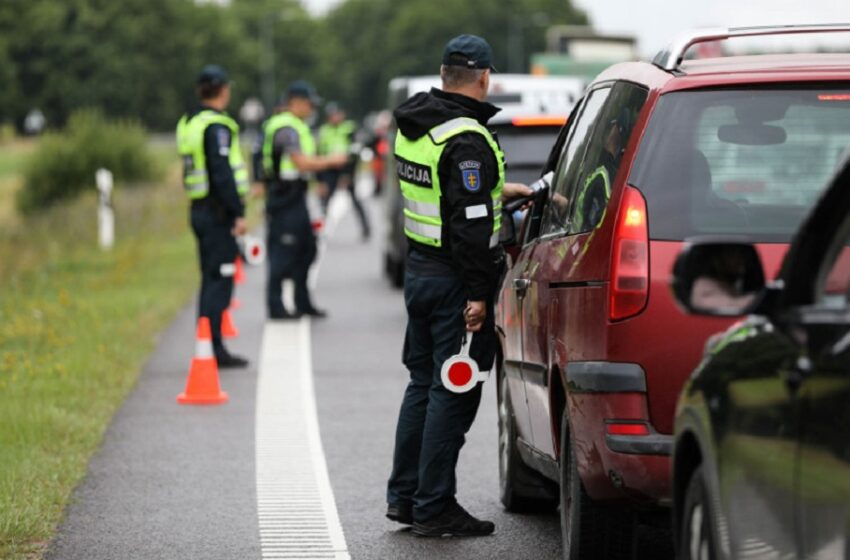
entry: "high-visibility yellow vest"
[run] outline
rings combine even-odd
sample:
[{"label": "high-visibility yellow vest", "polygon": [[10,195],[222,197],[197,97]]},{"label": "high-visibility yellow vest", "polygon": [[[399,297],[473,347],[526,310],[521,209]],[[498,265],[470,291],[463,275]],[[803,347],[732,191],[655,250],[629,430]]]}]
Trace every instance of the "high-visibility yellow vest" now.
[{"label": "high-visibility yellow vest", "polygon": [[320,127],[318,135],[318,146],[320,154],[325,155],[348,154],[351,146],[351,138],[355,130],[355,123],[352,121],[345,121],[335,125],[329,123],[325,123]]},{"label": "high-visibility yellow vest", "polygon": [[267,120],[263,127],[264,131],[264,139],[262,151],[263,159],[263,166],[267,179],[275,178],[286,181],[301,179],[305,180],[309,179],[309,174],[300,172],[295,165],[289,154],[283,153],[281,156],[278,170],[273,170],[273,153],[274,137],[277,131],[282,128],[291,127],[296,131],[299,137],[301,153],[307,156],[314,156],[316,152],[315,141],[308,125],[301,119],[289,112],[285,112],[273,116]]},{"label": "high-visibility yellow vest", "polygon": [[229,163],[234,175],[238,193],[242,196],[247,195],[249,188],[249,180],[248,171],[239,144],[239,126],[229,115],[206,109],[189,118],[186,114],[181,118],[177,126],[177,147],[184,164],[183,179],[184,186],[187,196],[191,199],[203,199],[209,194],[209,179],[204,148],[204,135],[207,128],[214,124],[220,124],[228,127],[231,132],[231,146],[229,152]]},{"label": "high-visibility yellow vest", "polygon": [[[583,211],[586,196],[592,183],[600,176],[604,185],[605,197],[605,205],[610,200],[611,192],[610,177],[606,167],[603,165],[597,168],[587,178],[576,200],[575,225],[576,231],[583,232],[586,224],[584,223],[585,217]],[[604,220],[606,209],[593,227],[599,228]]]},{"label": "high-visibility yellow vest", "polygon": [[501,200],[505,178],[504,154],[488,129],[472,118],[459,117],[438,125],[417,140],[410,140],[399,132],[396,136],[395,151],[398,175],[404,201],[404,231],[409,238],[420,243],[436,247],[443,247],[443,219],[440,211],[442,194],[438,170],[440,160],[449,140],[463,133],[476,133],[483,136],[492,150],[498,166],[499,180],[491,192],[493,213],[493,230],[490,242],[491,247],[497,246],[501,223]]}]

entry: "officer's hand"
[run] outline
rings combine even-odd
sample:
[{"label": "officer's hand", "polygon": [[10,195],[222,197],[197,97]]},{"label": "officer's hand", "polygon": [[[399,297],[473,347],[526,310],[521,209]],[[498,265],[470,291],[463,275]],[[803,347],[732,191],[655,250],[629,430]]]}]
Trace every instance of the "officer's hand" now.
[{"label": "officer's hand", "polygon": [[252,186],[251,193],[252,197],[256,199],[261,198],[265,195],[265,189],[264,185],[260,184],[255,184]]},{"label": "officer's hand", "polygon": [[503,189],[502,197],[504,201],[506,201],[514,198],[531,196],[535,193],[531,188],[526,185],[519,183],[505,183]]},{"label": "officer's hand", "polygon": [[348,164],[349,158],[348,154],[342,153],[327,156],[328,166],[332,168],[340,168],[345,166]]},{"label": "officer's hand", "polygon": [[235,221],[234,227],[232,231],[232,234],[237,237],[245,235],[247,232],[247,228],[246,223],[244,217],[238,217]]},{"label": "officer's hand", "polygon": [[467,331],[474,332],[479,332],[486,317],[486,301],[468,301],[467,306],[464,312],[464,316]]}]

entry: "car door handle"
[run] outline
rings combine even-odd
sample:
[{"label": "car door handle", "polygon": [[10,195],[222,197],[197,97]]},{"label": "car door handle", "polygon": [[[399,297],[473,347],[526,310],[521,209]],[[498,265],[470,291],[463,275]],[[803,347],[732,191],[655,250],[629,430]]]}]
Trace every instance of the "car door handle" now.
[{"label": "car door handle", "polygon": [[513,289],[523,292],[527,290],[532,282],[529,279],[517,278],[512,281]]}]

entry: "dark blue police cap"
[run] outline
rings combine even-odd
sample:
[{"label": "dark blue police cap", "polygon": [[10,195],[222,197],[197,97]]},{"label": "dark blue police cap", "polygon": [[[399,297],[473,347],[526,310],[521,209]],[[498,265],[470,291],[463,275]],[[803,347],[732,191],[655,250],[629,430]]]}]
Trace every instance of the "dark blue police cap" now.
[{"label": "dark blue police cap", "polygon": [[320,104],[322,100],[318,95],[314,87],[308,81],[302,80],[296,80],[289,85],[284,95],[284,100],[287,101],[294,98],[301,98],[308,99],[314,105]]},{"label": "dark blue police cap", "polygon": [[445,46],[442,60],[442,64],[448,66],[458,66],[473,69],[490,69],[496,71],[492,64],[492,49],[486,40],[476,35],[464,34],[451,39]]},{"label": "dark blue police cap", "polygon": [[212,64],[204,66],[197,80],[197,85],[221,85],[230,83],[226,71],[219,65]]}]

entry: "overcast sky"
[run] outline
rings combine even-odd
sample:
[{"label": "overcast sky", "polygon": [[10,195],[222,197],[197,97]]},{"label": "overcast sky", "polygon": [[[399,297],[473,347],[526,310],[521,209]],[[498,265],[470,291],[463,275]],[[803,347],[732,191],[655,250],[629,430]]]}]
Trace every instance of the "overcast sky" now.
[{"label": "overcast sky", "polygon": [[[586,10],[597,29],[604,32],[631,34],[638,36],[640,54],[649,57],[666,45],[676,32],[696,27],[725,27],[776,24],[830,23],[850,23],[850,0],[613,0],[573,0],[574,4]],[[312,13],[321,13],[341,0],[302,0]],[[850,41],[850,33],[844,42]]]}]

